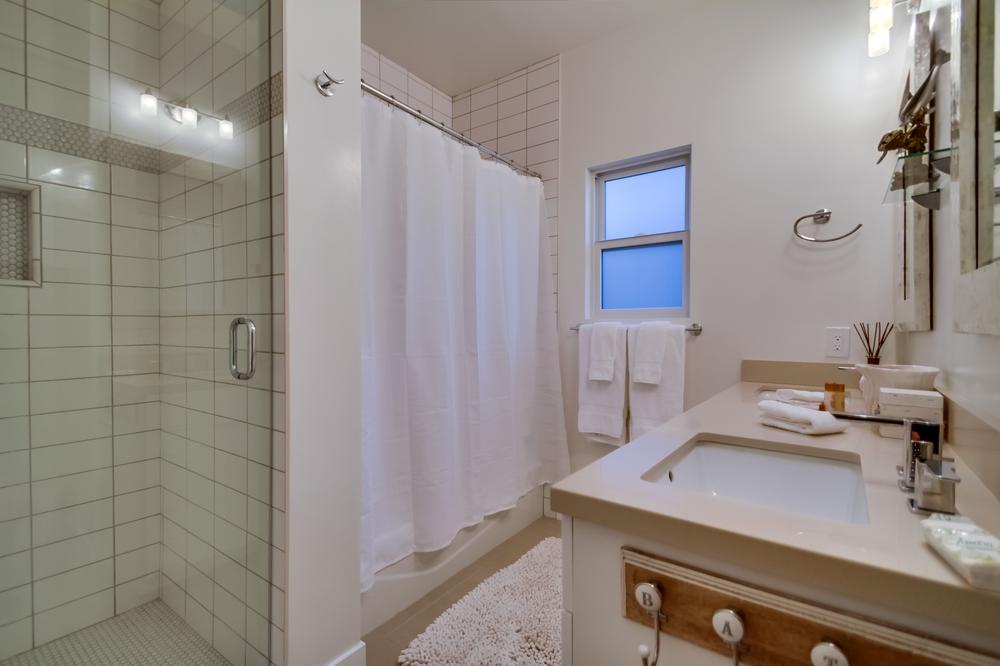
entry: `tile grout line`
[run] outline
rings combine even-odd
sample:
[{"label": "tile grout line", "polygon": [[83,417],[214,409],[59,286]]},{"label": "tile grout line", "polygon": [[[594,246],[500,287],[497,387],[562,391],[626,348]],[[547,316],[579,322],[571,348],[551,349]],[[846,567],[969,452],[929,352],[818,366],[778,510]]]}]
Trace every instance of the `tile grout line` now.
[{"label": "tile grout line", "polygon": [[[30,641],[31,645],[30,649],[35,647],[35,622],[34,618],[35,598],[35,568],[34,545],[35,541],[34,528],[34,499],[31,490],[32,467],[30,451],[32,430],[32,398],[29,384],[27,399],[28,415],[28,444],[29,448],[28,459],[28,509],[29,555],[29,571],[31,588],[30,593]],[[31,320],[32,292],[28,291],[26,295],[26,311],[28,335],[27,344],[28,353],[27,368],[29,379],[31,374]],[[25,172],[27,175],[29,168],[29,151],[25,147]],[[25,9],[25,36],[27,36],[27,13]],[[27,72],[27,52],[25,46],[25,69]],[[41,249],[43,239],[40,238],[38,244]],[[26,93],[25,104],[27,104],[27,90]]]}]

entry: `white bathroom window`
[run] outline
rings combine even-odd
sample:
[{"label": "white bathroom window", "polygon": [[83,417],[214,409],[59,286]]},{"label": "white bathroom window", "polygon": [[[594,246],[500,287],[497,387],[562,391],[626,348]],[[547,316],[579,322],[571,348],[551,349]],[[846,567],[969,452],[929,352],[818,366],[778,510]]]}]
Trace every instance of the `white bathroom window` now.
[{"label": "white bathroom window", "polygon": [[690,151],[685,149],[631,160],[595,171],[595,230],[592,252],[592,318],[655,318],[683,317],[688,315]]}]

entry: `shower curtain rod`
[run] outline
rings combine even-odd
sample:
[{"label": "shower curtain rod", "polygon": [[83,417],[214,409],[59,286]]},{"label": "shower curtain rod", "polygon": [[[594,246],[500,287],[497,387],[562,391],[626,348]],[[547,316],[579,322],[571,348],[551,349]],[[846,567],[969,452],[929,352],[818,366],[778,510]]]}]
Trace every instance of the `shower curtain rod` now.
[{"label": "shower curtain rod", "polygon": [[476,148],[489,157],[505,164],[515,170],[524,174],[541,179],[541,175],[502,156],[496,151],[465,136],[461,133],[453,129],[410,106],[397,100],[393,96],[386,94],[362,80],[361,85],[362,90],[424,122],[434,126],[449,136],[461,142]]}]

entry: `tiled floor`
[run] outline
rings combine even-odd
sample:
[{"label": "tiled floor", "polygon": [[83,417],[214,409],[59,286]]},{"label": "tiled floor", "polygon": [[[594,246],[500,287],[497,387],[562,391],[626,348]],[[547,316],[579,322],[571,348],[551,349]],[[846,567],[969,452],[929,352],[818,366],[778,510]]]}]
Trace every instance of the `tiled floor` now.
[{"label": "tiled floor", "polygon": [[546,537],[560,535],[559,521],[543,517],[509,539],[488,554],[460,572],[411,606],[389,620],[384,624],[362,638],[366,644],[367,666],[394,666],[401,651],[420,633],[443,612],[490,575],[511,564]]},{"label": "tiled floor", "polygon": [[5,661],[0,662],[1,666],[229,666],[229,662],[179,616],[161,600],[157,600],[58,639]]}]

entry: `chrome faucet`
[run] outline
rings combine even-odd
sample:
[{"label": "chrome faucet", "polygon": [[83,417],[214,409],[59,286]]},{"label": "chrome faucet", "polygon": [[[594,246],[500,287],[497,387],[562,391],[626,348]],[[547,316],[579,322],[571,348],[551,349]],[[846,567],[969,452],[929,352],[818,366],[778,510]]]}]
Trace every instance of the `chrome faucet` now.
[{"label": "chrome faucet", "polygon": [[942,427],[940,423],[924,420],[840,412],[830,412],[837,418],[903,426],[901,465],[897,465],[898,485],[903,492],[916,494],[914,498],[908,498],[908,504],[915,512],[930,512],[955,513],[955,486],[960,480],[955,473],[953,459],[944,458],[942,452]]}]

